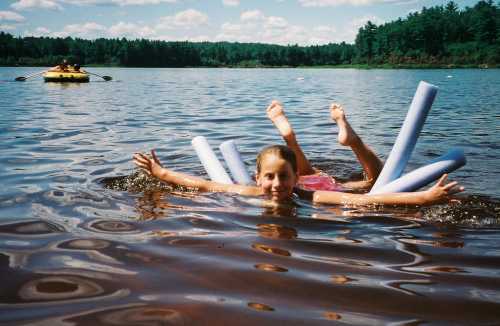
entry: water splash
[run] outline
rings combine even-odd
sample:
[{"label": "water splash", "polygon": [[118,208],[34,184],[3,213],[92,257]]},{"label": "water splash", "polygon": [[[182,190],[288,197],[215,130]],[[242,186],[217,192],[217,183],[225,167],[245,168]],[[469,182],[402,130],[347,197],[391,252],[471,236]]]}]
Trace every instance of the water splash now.
[{"label": "water splash", "polygon": [[463,226],[482,227],[500,227],[500,200],[484,196],[473,195],[461,200],[460,203],[430,207],[423,210],[423,217],[430,221]]},{"label": "water splash", "polygon": [[108,177],[100,179],[99,181],[105,188],[113,190],[122,191],[141,192],[145,191],[160,190],[169,191],[173,190],[171,186],[152,177],[141,171],[137,171],[132,174],[127,176]]}]

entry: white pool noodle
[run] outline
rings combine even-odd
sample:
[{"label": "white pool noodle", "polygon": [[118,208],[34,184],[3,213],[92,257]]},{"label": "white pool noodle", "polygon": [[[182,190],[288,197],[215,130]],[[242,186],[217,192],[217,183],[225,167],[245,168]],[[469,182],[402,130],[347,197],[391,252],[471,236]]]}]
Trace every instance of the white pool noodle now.
[{"label": "white pool noodle", "polygon": [[431,84],[421,81],[417,89],[405,119],[394,145],[380,174],[370,193],[375,193],[381,187],[393,181],[401,176],[407,164],[417,141],[419,135],[435,97],[437,92],[437,87]]},{"label": "white pool noodle", "polygon": [[228,168],[232,176],[236,183],[246,185],[252,184],[253,182],[244,164],[240,154],[234,141],[233,140],[229,140],[220,144],[219,148],[222,154]]},{"label": "white pool noodle", "polygon": [[227,184],[231,184],[233,183],[231,179],[218,159],[208,143],[205,137],[201,136],[198,136],[192,139],[192,145],[194,148],[198,157],[205,169],[211,180],[221,183]]},{"label": "white pool noodle", "polygon": [[409,192],[414,191],[440,178],[445,173],[449,173],[465,165],[466,163],[466,159],[462,150],[458,149],[453,149],[444,155],[436,159],[431,163],[415,170],[379,188],[375,191],[371,191],[370,194],[377,194],[401,192]]}]

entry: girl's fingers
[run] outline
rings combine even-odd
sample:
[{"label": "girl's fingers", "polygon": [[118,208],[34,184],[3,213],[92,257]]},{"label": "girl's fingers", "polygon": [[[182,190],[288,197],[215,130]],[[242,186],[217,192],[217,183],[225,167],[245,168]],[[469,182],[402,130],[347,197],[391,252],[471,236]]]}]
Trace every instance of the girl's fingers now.
[{"label": "girl's fingers", "polygon": [[138,162],[136,162],[136,166],[137,166],[142,169],[148,169],[148,166],[142,163]]},{"label": "girl's fingers", "polygon": [[156,155],[155,151],[153,150],[151,150],[151,154],[155,163],[158,163],[156,164],[161,165],[160,161],[159,160]]},{"label": "girl's fingers", "polygon": [[148,161],[140,158],[134,158],[134,162],[137,164],[144,165],[148,165]]},{"label": "girl's fingers", "polygon": [[146,162],[136,161],[135,160],[136,165],[143,167],[146,167],[148,164]]},{"label": "girl's fingers", "polygon": [[140,161],[144,161],[149,159],[144,155],[145,154],[140,153],[137,153],[133,156],[134,160]]},{"label": "girl's fingers", "polygon": [[446,190],[452,189],[454,187],[459,183],[456,181],[454,181],[449,183],[445,185],[444,185],[443,189]]},{"label": "girl's fingers", "polygon": [[448,174],[443,174],[440,179],[439,179],[437,184],[440,186],[442,186],[446,180],[448,176]]},{"label": "girl's fingers", "polygon": [[461,186],[462,187],[457,187],[450,190],[449,193],[451,195],[462,192],[466,189],[465,188]]},{"label": "girl's fingers", "polygon": [[133,160],[137,167],[138,167],[147,174],[147,175],[152,176],[151,168],[152,160],[144,154],[142,153],[135,153],[133,156]]},{"label": "girl's fingers", "polygon": [[148,172],[149,172],[151,164],[151,159],[148,158],[148,157],[141,153],[135,153],[133,157],[134,162],[138,167],[147,171]]},{"label": "girl's fingers", "polygon": [[133,156],[134,160],[136,160],[146,162],[148,162],[152,160],[149,157],[142,153],[137,153]]},{"label": "girl's fingers", "polygon": [[161,164],[158,159],[154,150],[152,150],[151,153],[151,157],[145,154],[141,153],[135,153],[133,156],[133,160],[137,167],[138,167],[148,174],[148,175],[153,176],[152,171],[154,164],[157,164],[161,166]]}]

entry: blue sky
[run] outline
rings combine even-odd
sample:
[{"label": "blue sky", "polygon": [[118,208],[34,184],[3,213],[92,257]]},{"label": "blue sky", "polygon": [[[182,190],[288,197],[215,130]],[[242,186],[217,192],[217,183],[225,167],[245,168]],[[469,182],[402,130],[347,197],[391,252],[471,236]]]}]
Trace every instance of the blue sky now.
[{"label": "blue sky", "polygon": [[[358,28],[369,20],[377,24],[407,16],[410,12],[437,5],[444,5],[448,1],[424,0],[14,0],[0,0],[0,30],[16,35],[27,36],[78,37],[88,39],[125,37],[130,39],[141,38],[165,40],[261,42],[263,43],[308,45],[344,42],[353,43]],[[474,5],[478,0],[455,0],[460,8]]]}]

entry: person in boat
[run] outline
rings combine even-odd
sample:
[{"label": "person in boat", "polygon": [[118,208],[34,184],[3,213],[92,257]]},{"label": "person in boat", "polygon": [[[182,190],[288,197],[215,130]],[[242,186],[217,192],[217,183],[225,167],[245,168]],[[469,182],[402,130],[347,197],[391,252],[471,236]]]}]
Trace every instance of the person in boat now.
[{"label": "person in boat", "polygon": [[268,118],[272,121],[287,145],[296,155],[298,167],[298,183],[301,188],[312,190],[332,190],[345,189],[358,190],[360,189],[367,190],[372,187],[381,171],[384,164],[370,147],[364,143],[351,126],[347,120],[343,107],[335,102],[330,105],[330,117],[339,126],[338,141],[342,146],[349,146],[357,158],[363,169],[364,180],[357,181],[339,182],[324,172],[314,168],[305,155],[300,146],[290,123],[284,113],[283,107],[281,103],[273,100],[266,110]]},{"label": "person in boat", "polygon": [[64,72],[68,72],[69,70],[69,65],[66,59],[64,59],[60,64],[50,69],[49,70],[49,71]]},{"label": "person in boat", "polygon": [[73,70],[76,72],[83,72],[79,69],[81,68],[80,64],[77,63],[73,65]]},{"label": "person in boat", "polygon": [[[192,188],[202,191],[235,193],[246,196],[263,196],[273,204],[281,204],[293,201],[294,194],[307,199],[311,199],[314,203],[366,205],[378,204],[395,205],[430,205],[451,200],[454,194],[464,191],[463,187],[459,186],[457,182],[447,182],[447,174],[443,175],[434,186],[424,191],[381,194],[374,195],[368,194],[358,194],[332,190],[305,190],[297,187],[300,175],[299,161],[293,149],[283,145],[273,145],[265,148],[258,154],[256,162],[256,186],[251,186],[235,184],[225,184],[178,172],[163,167],[156,155],[155,151],[151,150],[151,156],[141,153],[135,153],[133,157],[135,165],[151,176],[170,184]],[[353,138],[353,130],[345,123],[339,123],[339,134],[343,133],[346,139]]]}]

